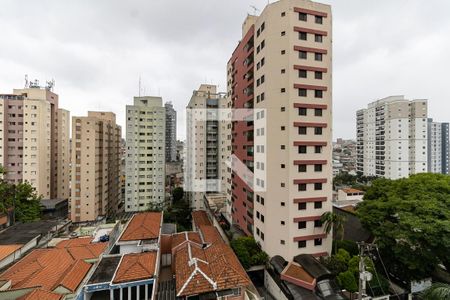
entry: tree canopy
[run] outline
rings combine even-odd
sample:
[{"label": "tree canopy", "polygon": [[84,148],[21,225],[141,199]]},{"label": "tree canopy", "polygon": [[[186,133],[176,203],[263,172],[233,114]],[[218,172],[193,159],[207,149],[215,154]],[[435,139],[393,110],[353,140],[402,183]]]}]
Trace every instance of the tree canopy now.
[{"label": "tree canopy", "polygon": [[265,265],[268,260],[268,255],[263,251],[260,248],[253,237],[240,237],[230,242],[233,249],[244,268],[247,269],[251,267],[257,265]]},{"label": "tree canopy", "polygon": [[423,173],[414,175],[409,178],[396,180],[380,179],[373,181],[371,186],[367,189],[363,201],[357,206],[357,214],[365,228],[372,233],[379,248],[383,259],[388,270],[403,280],[423,279],[431,274],[440,262],[450,271],[450,176],[438,174]]},{"label": "tree canopy", "polygon": [[[41,198],[37,195],[36,190],[28,182],[24,182],[16,184],[9,183],[2,178],[0,181],[0,213],[8,211],[10,209],[14,209],[15,221],[24,222],[30,222],[41,219],[41,206],[40,202]],[[0,166],[0,175],[3,175],[6,171]]]}]

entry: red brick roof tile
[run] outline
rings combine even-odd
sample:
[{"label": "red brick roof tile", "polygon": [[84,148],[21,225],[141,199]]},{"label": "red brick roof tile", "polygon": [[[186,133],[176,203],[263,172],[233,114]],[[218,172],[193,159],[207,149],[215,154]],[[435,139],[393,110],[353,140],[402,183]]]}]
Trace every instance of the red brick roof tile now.
[{"label": "red brick roof tile", "polygon": [[136,240],[157,239],[159,236],[162,217],[162,213],[158,212],[147,212],[145,213],[141,213],[135,214],[129,223],[119,240],[120,241],[132,241]]},{"label": "red brick roof tile", "polygon": [[71,239],[63,240],[56,244],[55,248],[65,248],[82,246],[87,245],[91,243],[93,239],[92,237],[82,237],[78,238],[75,238]]},{"label": "red brick roof tile", "polygon": [[157,256],[157,252],[153,251],[152,252],[148,252],[128,254],[124,255],[116,271],[116,274],[113,280],[114,283],[118,283],[134,281],[148,279],[153,277],[155,272]]},{"label": "red brick roof tile", "polygon": [[13,244],[11,245],[0,245],[0,260],[1,260],[7,257],[23,246],[22,244]]},{"label": "red brick roof tile", "polygon": [[193,211],[192,214],[193,221],[195,225],[196,226],[198,227],[204,225],[213,225],[210,220],[205,210],[199,210],[197,211]]},{"label": "red brick roof tile", "polygon": [[212,244],[218,242],[223,243],[223,240],[218,230],[213,226],[205,225],[201,225],[200,227],[199,225],[199,230],[204,242],[208,244]]},{"label": "red brick roof tile", "polygon": [[34,289],[34,290],[21,297],[17,298],[17,300],[59,300],[61,299],[63,295],[46,291],[41,289]]},{"label": "red brick roof tile", "polygon": [[89,271],[92,265],[82,260],[77,260],[67,272],[66,274],[61,281],[59,285],[60,285],[66,288],[72,292],[76,291],[78,287]]}]

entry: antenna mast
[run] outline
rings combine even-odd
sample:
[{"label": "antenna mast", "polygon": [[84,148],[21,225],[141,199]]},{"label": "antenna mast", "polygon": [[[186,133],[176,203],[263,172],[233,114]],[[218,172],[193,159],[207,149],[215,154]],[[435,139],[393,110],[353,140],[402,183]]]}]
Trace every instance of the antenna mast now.
[{"label": "antenna mast", "polygon": [[257,11],[259,11],[259,10],[256,6],[252,5],[249,6],[254,10],[254,15],[257,15]]}]

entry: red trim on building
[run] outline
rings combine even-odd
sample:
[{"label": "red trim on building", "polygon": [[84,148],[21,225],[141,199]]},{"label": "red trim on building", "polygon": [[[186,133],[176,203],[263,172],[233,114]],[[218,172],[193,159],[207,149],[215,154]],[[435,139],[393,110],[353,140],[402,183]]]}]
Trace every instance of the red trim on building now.
[{"label": "red trim on building", "polygon": [[309,47],[298,46],[294,46],[294,50],[296,51],[300,51],[311,52],[316,53],[327,54],[327,50],[326,49],[322,49]]},{"label": "red trim on building", "polygon": [[301,108],[322,109],[327,109],[328,106],[324,104],[319,104],[301,103],[294,103],[294,108]]},{"label": "red trim on building", "polygon": [[327,146],[327,142],[317,141],[294,141],[293,145],[296,146]]},{"label": "red trim on building", "polygon": [[315,71],[322,72],[326,73],[327,72],[327,68],[314,67],[310,66],[300,65],[294,65],[294,69],[298,70]]},{"label": "red trim on building", "polygon": [[320,220],[321,218],[321,216],[310,216],[306,217],[298,217],[293,219],[293,222],[296,223],[306,221],[313,221]]},{"label": "red trim on building", "polygon": [[294,12],[299,13],[303,13],[316,16],[327,17],[328,15],[327,13],[318,11],[312,10],[296,7],[294,7]]},{"label": "red trim on building", "polygon": [[300,89],[301,88],[309,90],[316,90],[327,91],[327,87],[325,86],[308,85],[306,84],[294,84],[294,88]]},{"label": "red trim on building", "polygon": [[310,165],[319,164],[323,165],[327,164],[327,160],[294,160],[294,165]]},{"label": "red trim on building", "polygon": [[327,234],[325,233],[321,234],[309,235],[304,236],[294,237],[293,240],[295,242],[301,241],[312,240],[320,238],[326,238],[327,236]]},{"label": "red trim on building", "polygon": [[325,202],[327,201],[327,197],[317,197],[313,198],[297,198],[293,199],[293,202],[296,203],[304,203],[321,202]]},{"label": "red trim on building", "polygon": [[326,183],[327,181],[327,179],[325,178],[321,178],[317,179],[295,179],[293,180],[294,184],[302,184],[319,183]]},{"label": "red trim on building", "polygon": [[322,123],[304,122],[294,122],[294,127],[318,127],[327,128],[327,123]]},{"label": "red trim on building", "polygon": [[294,26],[294,31],[299,32],[304,32],[308,33],[317,34],[325,36],[327,36],[328,32],[327,31],[317,30],[309,28],[300,27],[296,26]]}]

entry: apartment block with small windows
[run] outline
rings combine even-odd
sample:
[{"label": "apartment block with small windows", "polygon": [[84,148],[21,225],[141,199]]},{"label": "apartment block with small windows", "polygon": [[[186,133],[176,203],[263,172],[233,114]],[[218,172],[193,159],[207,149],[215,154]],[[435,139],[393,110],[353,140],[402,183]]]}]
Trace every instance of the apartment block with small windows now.
[{"label": "apartment block with small windows", "polygon": [[17,183],[25,181],[30,183],[43,198],[54,198],[69,199],[70,164],[69,153],[69,112],[58,107],[58,95],[53,92],[51,87],[40,87],[37,82],[23,89],[14,89],[12,94],[0,94],[0,163],[6,170],[5,179],[10,182]]},{"label": "apartment block with small windows", "polygon": [[450,158],[449,151],[449,123],[434,122],[433,119],[429,118],[428,122],[428,172],[434,173],[449,174],[449,162]]},{"label": "apartment block with small windows", "polygon": [[230,138],[231,122],[225,118],[221,118],[221,116],[226,117],[228,106],[228,99],[225,93],[218,92],[216,85],[201,84],[198,90],[194,90],[186,109],[186,131],[187,129],[186,142],[185,177],[185,187],[188,192],[187,195],[192,207],[196,209],[205,209],[205,194],[225,194],[230,190],[231,184],[229,176],[229,169],[226,163],[231,151]]},{"label": "apartment block with small windows", "polygon": [[177,125],[176,127],[177,121],[177,114],[171,102],[165,102],[166,118],[166,162],[174,162],[177,160],[176,155],[176,141],[177,143],[176,135]]},{"label": "apartment block with small windows", "polygon": [[125,212],[139,211],[143,211],[155,206],[163,205],[165,201],[165,138],[166,130],[165,109],[163,105],[163,101],[161,97],[144,96],[140,97],[134,97],[134,104],[126,106],[126,144],[125,173],[126,177],[125,182]]},{"label": "apartment block with small windows", "polygon": [[417,173],[427,172],[427,142],[428,138],[427,127],[427,100],[408,100],[403,96],[391,96],[370,103],[367,109],[358,110],[356,114],[357,144],[357,172],[367,176],[377,176],[392,179],[404,178]]},{"label": "apartment block with small windows", "polygon": [[87,116],[79,117],[72,117],[72,152],[71,163],[72,167],[71,182],[71,194],[69,210],[70,219],[74,222],[96,221],[99,217],[114,216],[121,200],[120,172],[121,164],[121,127],[116,124],[116,117],[114,113],[110,112],[105,112],[89,111]]},{"label": "apartment block with small windows", "polygon": [[232,208],[233,222],[248,234],[253,234],[256,240],[270,256],[280,255],[287,259],[305,253],[317,256],[325,255],[331,251],[331,235],[326,234],[320,220],[322,213],[331,211],[332,183],[332,26],[331,6],[305,0],[280,0],[267,5],[259,16],[248,16],[244,23],[242,39],[228,63],[228,94],[232,108],[254,108],[253,122],[233,122],[232,133],[232,152],[249,168],[254,170],[253,186],[232,172]]}]

